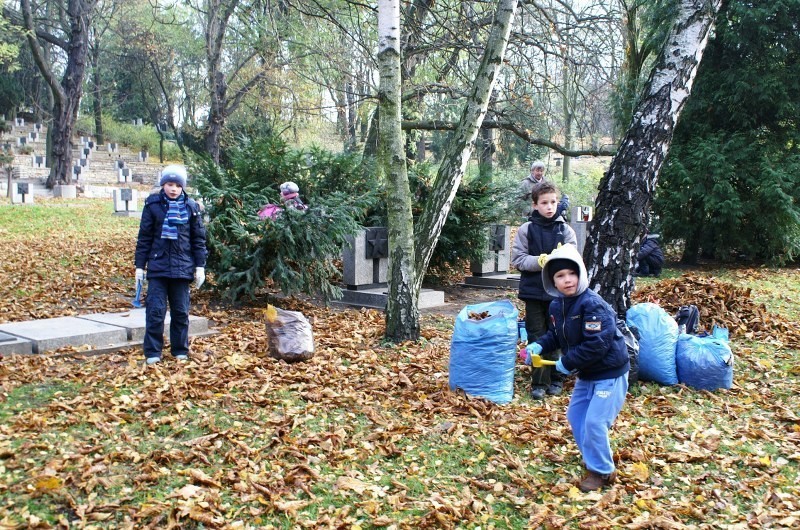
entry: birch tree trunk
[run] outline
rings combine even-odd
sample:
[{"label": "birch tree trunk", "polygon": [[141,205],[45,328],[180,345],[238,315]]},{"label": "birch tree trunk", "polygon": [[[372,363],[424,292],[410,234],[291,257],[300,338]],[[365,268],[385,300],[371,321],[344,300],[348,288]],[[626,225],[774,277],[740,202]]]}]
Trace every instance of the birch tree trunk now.
[{"label": "birch tree trunk", "polygon": [[484,119],[493,88],[502,64],[518,2],[517,0],[498,0],[491,31],[483,56],[458,124],[444,152],[429,198],[424,206],[415,230],[417,243],[416,254],[416,282],[415,291],[419,292],[426,271],[437,242],[449,213],[457,190],[475,146],[475,141]]},{"label": "birch tree trunk", "polygon": [[[447,146],[429,197],[415,226],[412,216],[409,185],[406,170],[400,115],[399,0],[380,0],[379,5],[379,61],[381,72],[381,92],[379,105],[381,146],[387,173],[390,262],[390,288],[386,311],[386,338],[398,342],[404,340],[418,340],[420,331],[418,301],[424,275],[473,150],[504,55],[517,5],[517,0],[498,0],[491,31],[482,60],[455,131]],[[385,159],[391,155],[390,165]]]},{"label": "birch tree trunk", "polygon": [[600,182],[595,214],[583,254],[592,287],[623,316],[629,305],[633,281],[631,270],[646,227],[650,219],[650,206],[662,165],[668,153],[677,121],[691,91],[692,85],[722,0],[680,0],[678,16],[649,80],[645,94],[635,110],[632,121],[606,174]]},{"label": "birch tree trunk", "polygon": [[388,194],[388,237],[390,245],[389,266],[390,281],[386,313],[386,338],[398,342],[404,340],[417,340],[419,336],[418,292],[415,281],[412,203],[407,171],[401,119],[400,0],[378,0],[378,35],[379,39],[378,60],[380,75],[380,85],[378,93],[378,111],[381,117],[378,127],[378,161],[386,179]]}]

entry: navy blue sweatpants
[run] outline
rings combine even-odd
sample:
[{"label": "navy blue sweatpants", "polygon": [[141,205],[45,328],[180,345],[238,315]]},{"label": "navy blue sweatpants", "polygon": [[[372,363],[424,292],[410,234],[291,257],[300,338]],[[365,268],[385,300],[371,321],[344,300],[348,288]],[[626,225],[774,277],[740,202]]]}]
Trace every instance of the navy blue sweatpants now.
[{"label": "navy blue sweatpants", "polygon": [[171,352],[173,356],[189,354],[189,324],[190,286],[191,280],[157,277],[148,279],[148,287],[146,301],[146,330],[143,345],[145,357],[161,357],[163,346],[164,324],[168,302],[170,310],[170,340]]}]

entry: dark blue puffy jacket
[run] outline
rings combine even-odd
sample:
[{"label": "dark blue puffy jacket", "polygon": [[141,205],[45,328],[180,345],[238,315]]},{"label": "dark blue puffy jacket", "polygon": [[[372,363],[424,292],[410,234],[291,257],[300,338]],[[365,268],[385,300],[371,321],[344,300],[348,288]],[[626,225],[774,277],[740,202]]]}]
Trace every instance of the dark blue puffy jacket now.
[{"label": "dark blue puffy jacket", "polygon": [[657,263],[660,267],[664,262],[664,255],[657,241],[657,235],[648,235],[643,242],[637,255],[637,260],[641,261],[648,257],[649,257],[652,263]]},{"label": "dark blue puffy jacket", "polygon": [[157,194],[152,194],[146,199],[142,214],[135,255],[135,268],[147,269],[148,278],[155,277],[180,278],[190,280],[194,279],[195,267],[205,267],[207,253],[206,248],[206,233],[199,205],[193,200],[184,195],[189,216],[189,223],[177,226],[179,239],[175,240],[161,238],[162,227],[168,210],[168,199],[162,190]]},{"label": "dark blue puffy jacket", "polygon": [[556,298],[549,306],[550,321],[547,333],[537,340],[542,346],[546,353],[560,348],[562,352],[561,362],[568,371],[577,370],[580,378],[586,380],[598,380],[615,378],[629,371],[629,358],[623,336],[617,329],[615,312],[599,295],[589,288],[577,296]]}]

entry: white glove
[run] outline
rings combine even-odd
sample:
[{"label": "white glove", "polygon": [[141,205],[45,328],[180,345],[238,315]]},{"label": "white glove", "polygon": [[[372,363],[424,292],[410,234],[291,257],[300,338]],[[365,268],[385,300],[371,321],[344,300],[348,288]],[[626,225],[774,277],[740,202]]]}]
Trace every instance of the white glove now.
[{"label": "white glove", "polygon": [[145,273],[144,269],[138,268],[136,268],[135,273],[135,280],[138,282],[144,282],[145,278]]},{"label": "white glove", "polygon": [[205,274],[204,267],[196,267],[194,276],[195,280],[195,286],[199,289],[203,284],[205,280]]}]

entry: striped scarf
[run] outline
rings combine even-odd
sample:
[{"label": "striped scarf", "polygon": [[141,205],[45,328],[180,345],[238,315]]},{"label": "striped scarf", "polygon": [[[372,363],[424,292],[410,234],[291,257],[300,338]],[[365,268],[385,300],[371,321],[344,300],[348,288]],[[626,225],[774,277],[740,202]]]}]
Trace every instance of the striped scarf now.
[{"label": "striped scarf", "polygon": [[178,225],[187,224],[189,219],[188,211],[186,207],[185,197],[183,194],[175,200],[168,200],[169,207],[162,226],[161,239],[178,240]]}]

